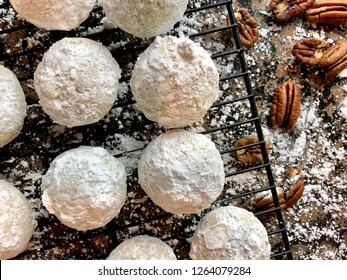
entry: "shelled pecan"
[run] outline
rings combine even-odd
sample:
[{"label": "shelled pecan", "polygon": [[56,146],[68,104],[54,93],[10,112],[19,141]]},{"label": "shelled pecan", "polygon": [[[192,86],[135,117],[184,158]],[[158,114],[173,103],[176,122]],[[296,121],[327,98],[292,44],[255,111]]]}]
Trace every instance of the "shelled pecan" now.
[{"label": "shelled pecan", "polygon": [[271,0],[270,5],[270,9],[274,12],[275,16],[275,20],[279,22],[283,22],[287,21],[295,16],[299,14],[307,9],[313,4],[314,0]]},{"label": "shelled pecan", "polygon": [[325,71],[326,75],[328,78],[332,78],[339,74],[341,71],[347,67],[347,40],[342,40],[333,45],[326,51],[322,57],[319,62],[319,66]]},{"label": "shelled pecan", "polygon": [[257,21],[250,14],[247,9],[243,8],[238,8],[235,12],[235,18],[237,22],[240,40],[243,46],[249,49],[258,39],[259,37],[259,33]]},{"label": "shelled pecan", "polygon": [[293,128],[299,116],[300,112],[300,95],[298,87],[294,81],[288,80],[280,85],[276,88],[272,103],[270,110],[270,123],[273,127],[278,126],[285,129],[289,130]]},{"label": "shelled pecan", "polygon": [[[268,190],[268,191],[257,194],[257,195],[252,202],[252,206],[256,212],[260,212],[274,208],[274,203],[272,194],[270,190]],[[283,189],[278,187],[276,188],[277,194],[278,199],[279,201],[280,207],[283,211],[285,208],[285,194]],[[273,216],[276,213],[274,212],[275,211],[260,215],[259,217],[264,218]]]},{"label": "shelled pecan", "polygon": [[285,172],[285,176],[289,179],[295,178],[297,176],[301,173],[301,168],[300,166],[296,166],[294,167],[287,167],[286,171]]},{"label": "shelled pecan", "polygon": [[341,25],[347,23],[347,0],[316,0],[309,9],[305,13],[307,20],[314,23],[326,23],[330,24]]},{"label": "shelled pecan", "polygon": [[298,180],[290,189],[286,196],[285,204],[285,208],[288,208],[296,204],[302,196],[302,195],[304,191],[304,184],[302,180],[300,179],[298,179]]},{"label": "shelled pecan", "polygon": [[[263,161],[263,158],[260,145],[253,145],[255,146],[248,147],[238,150],[237,151],[237,157],[241,162],[249,164],[259,163],[259,162]],[[259,140],[257,136],[251,136],[243,138],[237,140],[234,144],[235,147],[240,147],[248,145],[259,142]],[[267,153],[270,153],[270,143],[267,141],[265,141],[265,146]]]},{"label": "shelled pecan", "polygon": [[311,38],[306,38],[299,41],[294,45],[292,50],[292,54],[300,63],[312,65],[317,65],[325,52],[330,46],[330,43],[324,40],[322,40],[315,38],[313,38],[309,37]]}]

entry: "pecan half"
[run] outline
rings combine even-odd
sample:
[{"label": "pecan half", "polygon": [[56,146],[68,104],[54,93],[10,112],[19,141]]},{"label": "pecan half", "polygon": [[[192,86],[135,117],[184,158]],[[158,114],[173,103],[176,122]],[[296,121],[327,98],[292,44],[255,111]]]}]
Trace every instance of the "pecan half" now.
[{"label": "pecan half", "polygon": [[322,67],[325,72],[327,77],[330,78],[334,77],[340,73],[341,71],[347,67],[347,40],[342,40],[333,45],[326,51],[322,57],[319,62],[319,66]]},{"label": "pecan half", "polygon": [[322,40],[315,38],[306,38],[297,42],[293,47],[292,51],[292,55],[301,63],[305,64],[314,65],[318,64],[321,58],[325,52],[330,46],[330,43],[324,40]]},{"label": "pecan half", "polygon": [[[274,203],[272,194],[270,190],[268,190],[268,191],[257,194],[253,201],[252,200],[252,205],[254,209],[256,212],[260,212],[274,208]],[[277,195],[279,202],[281,210],[285,209],[285,196],[284,191],[282,188],[276,187]],[[270,217],[274,215],[275,215],[275,211],[264,214],[258,216],[262,218]]]},{"label": "pecan half", "polygon": [[288,208],[294,205],[298,202],[302,195],[304,191],[304,184],[302,180],[300,178],[290,189],[286,196],[285,204],[285,208]]},{"label": "pecan half", "polygon": [[294,167],[287,167],[287,169],[285,171],[285,176],[290,179],[301,174],[301,168],[300,166],[296,166]]},{"label": "pecan half", "polygon": [[347,0],[316,0],[311,7],[307,10],[305,14],[308,21],[315,23],[325,23],[338,25],[347,23]]},{"label": "pecan half", "polygon": [[[253,145],[255,146],[248,147],[242,148],[244,149],[237,150],[237,157],[241,162],[249,164],[259,163],[259,162],[263,161],[263,159],[260,145]],[[248,145],[259,142],[258,137],[256,136],[251,136],[243,138],[242,138],[236,141],[234,144],[235,147],[240,147]],[[265,145],[267,153],[270,153],[270,143],[267,141],[265,141]]]},{"label": "pecan half", "polygon": [[237,22],[240,40],[243,46],[249,49],[258,39],[259,37],[259,33],[257,21],[250,14],[247,9],[243,8],[238,8],[235,12],[235,18]]},{"label": "pecan half", "polygon": [[288,80],[276,88],[272,103],[270,110],[270,123],[273,127],[278,126],[285,129],[289,130],[293,128],[299,116],[300,112],[300,95],[299,90],[295,82]]},{"label": "pecan half", "polygon": [[287,21],[297,15],[304,11],[310,7],[314,1],[315,0],[271,0],[270,5],[270,9],[274,11],[276,21],[283,22]]}]

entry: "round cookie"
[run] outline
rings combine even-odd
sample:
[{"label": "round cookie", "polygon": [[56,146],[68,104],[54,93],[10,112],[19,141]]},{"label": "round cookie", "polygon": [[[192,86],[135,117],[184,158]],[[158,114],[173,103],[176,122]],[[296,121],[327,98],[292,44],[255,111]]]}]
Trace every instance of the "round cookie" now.
[{"label": "round cookie", "polygon": [[119,160],[115,158],[104,149],[100,147],[81,146],[81,147],[69,150],[56,157],[52,162],[47,172],[43,177],[41,187],[43,192],[42,199],[44,205],[50,213],[54,214],[64,224],[72,228],[83,231],[98,228],[105,225],[118,215],[125,202],[127,192],[125,167]]},{"label": "round cookie", "polygon": [[172,130],[161,135],[152,141],[146,148],[139,161],[138,170],[139,183],[143,189],[151,199],[155,203],[168,212],[176,214],[196,214],[210,206],[212,202],[216,200],[223,188],[225,178],[223,161],[215,145],[210,139],[203,135],[183,130]]},{"label": "round cookie", "polygon": [[126,240],[116,247],[110,254],[106,260],[175,260],[177,259],[171,247],[164,242],[158,238],[151,237],[146,235],[140,235]]},{"label": "round cookie", "polygon": [[29,242],[32,237],[35,228],[37,224],[33,216],[32,209],[24,195],[12,184],[0,179],[0,255],[0,259],[3,260],[12,258],[23,252],[28,246]]},{"label": "round cookie", "polygon": [[0,147],[2,147],[10,142],[17,137],[21,130],[23,126],[26,113],[26,102],[24,93],[19,82],[17,78],[12,71],[0,65]]},{"label": "round cookie", "polygon": [[47,30],[63,30],[68,31],[78,27],[81,23],[87,19],[90,13],[96,4],[96,0],[47,0],[43,1],[31,0],[10,0],[11,5],[17,13],[21,15],[24,19],[40,28],[43,28]]},{"label": "round cookie", "polygon": [[178,128],[198,121],[203,117],[219,96],[219,75],[215,65],[208,53],[204,49],[188,38],[178,38],[171,36],[157,37],[153,43],[137,58],[130,82],[131,90],[139,108],[145,115],[149,119],[157,122],[168,128]]},{"label": "round cookie", "polygon": [[167,32],[173,28],[174,24],[182,19],[188,3],[188,0],[156,0],[152,1],[144,0],[101,0],[101,4],[105,13],[107,18],[123,30],[138,37],[144,38],[153,37]]},{"label": "round cookie", "polygon": [[105,46],[95,41],[84,38],[65,38],[53,44],[49,50],[45,53],[34,74],[34,83],[35,89],[40,99],[39,102],[42,106],[44,110],[56,123],[70,127],[85,125],[97,122],[107,114],[112,107],[117,98],[117,94],[121,72],[119,66]]},{"label": "round cookie", "polygon": [[191,247],[189,255],[194,260],[266,260],[270,258],[271,247],[269,243],[267,232],[265,228],[259,220],[250,212],[244,209],[233,206],[228,206],[216,209],[207,214],[200,222],[192,238]]}]

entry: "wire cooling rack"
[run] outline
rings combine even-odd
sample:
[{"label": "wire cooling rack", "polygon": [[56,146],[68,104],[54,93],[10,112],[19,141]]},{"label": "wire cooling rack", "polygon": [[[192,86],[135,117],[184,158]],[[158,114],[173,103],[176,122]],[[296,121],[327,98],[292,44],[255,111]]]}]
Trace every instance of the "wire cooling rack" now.
[{"label": "wire cooling rack", "polygon": [[[272,247],[271,259],[293,259],[283,217],[277,196],[274,180],[262,130],[262,123],[257,111],[256,98],[252,90],[251,74],[248,69],[244,50],[240,42],[233,10],[233,1],[190,1],[185,17],[169,34],[177,36],[188,36],[209,51],[220,73],[220,84],[221,98],[210,110],[202,121],[186,128],[201,133],[209,135],[219,149],[224,161],[227,181],[224,192],[211,207],[199,215],[176,215],[168,214],[151,202],[137,183],[136,162],[144,146],[165,130],[157,124],[147,120],[137,108],[130,91],[129,84],[132,69],[137,57],[153,41],[138,39],[108,24],[100,7],[96,7],[89,18],[77,29],[70,32],[42,30],[17,17],[7,0],[0,2],[0,62],[13,71],[20,81],[25,93],[28,106],[28,114],[21,134],[11,143],[0,149],[0,177],[12,181],[26,195],[33,207],[38,225],[28,250],[16,257],[18,259],[104,259],[120,242],[135,235],[144,234],[159,237],[173,247],[178,259],[189,259],[189,241],[194,232],[195,227],[203,215],[212,209],[225,205],[235,205],[252,210],[251,201],[257,193],[270,191],[274,201],[274,208],[255,214],[259,216],[274,212],[274,216],[264,221]],[[118,100],[108,115],[98,123],[82,127],[66,128],[53,123],[43,111],[33,88],[33,74],[42,56],[52,44],[64,37],[85,37],[99,41],[108,47],[122,69],[121,89]],[[104,227],[86,232],[77,231],[64,226],[53,216],[48,214],[42,205],[40,185],[42,176],[47,170],[51,161],[60,153],[81,145],[101,146],[107,149],[116,157],[125,162],[128,174],[128,199],[119,216]],[[236,151],[260,144],[263,162],[256,165],[245,165],[237,161]],[[258,135],[259,142],[241,147],[233,147],[234,140],[250,135]],[[250,174],[258,178],[253,189],[244,189],[236,180]]]}]

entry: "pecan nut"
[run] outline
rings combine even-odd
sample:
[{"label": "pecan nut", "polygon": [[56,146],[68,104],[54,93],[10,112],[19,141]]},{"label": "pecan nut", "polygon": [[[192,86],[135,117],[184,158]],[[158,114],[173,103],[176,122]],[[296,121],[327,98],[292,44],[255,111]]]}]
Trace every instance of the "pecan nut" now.
[{"label": "pecan nut", "polygon": [[347,23],[347,0],[316,0],[312,5],[306,12],[305,15],[307,20],[313,23],[326,23],[330,24],[341,25]]},{"label": "pecan nut", "polygon": [[272,103],[270,110],[270,124],[274,127],[278,126],[287,130],[291,130],[294,126],[299,116],[300,112],[300,95],[298,87],[294,81],[288,80],[276,88]]},{"label": "pecan nut", "polygon": [[294,45],[292,50],[292,54],[300,63],[312,65],[317,65],[325,52],[330,46],[329,42],[315,38],[306,38],[299,41]]},{"label": "pecan nut", "polygon": [[326,51],[322,57],[319,62],[319,66],[325,71],[326,75],[328,78],[332,78],[339,74],[339,73],[347,67],[347,40],[342,40],[333,45]]},{"label": "pecan nut", "polygon": [[296,167],[291,167],[287,168],[285,172],[285,176],[289,179],[295,178],[297,176],[301,174],[301,167],[299,166],[294,166]]},{"label": "pecan nut", "polygon": [[286,196],[285,204],[285,208],[287,208],[291,207],[297,203],[302,196],[302,195],[304,191],[304,184],[302,180],[300,178],[290,189]]},{"label": "pecan nut", "polygon": [[[252,202],[253,207],[256,212],[260,212],[274,208],[274,202],[272,194],[273,193],[269,190],[258,194],[257,195]],[[286,203],[284,190],[281,188],[277,187],[276,189],[277,193],[278,200],[279,200],[280,207],[283,211],[285,208],[285,201]],[[259,217],[263,218],[270,217],[276,214],[275,213],[274,211],[272,212],[267,212],[269,213],[259,215]]]},{"label": "pecan nut", "polygon": [[274,12],[275,16],[275,20],[279,22],[283,22],[287,21],[297,15],[306,10],[313,4],[314,0],[271,0],[270,5],[270,9]]},{"label": "pecan nut", "polygon": [[[247,164],[251,164],[258,163],[263,161],[263,158],[260,145],[254,145],[252,146],[237,150],[237,158],[242,162]],[[240,147],[254,144],[255,143],[259,142],[258,137],[256,136],[250,136],[248,137],[242,138],[236,141],[234,144],[235,147]],[[270,153],[270,143],[267,141],[265,141],[265,146],[267,153]]]},{"label": "pecan nut", "polygon": [[237,22],[240,40],[243,46],[249,49],[258,39],[259,37],[259,33],[257,21],[250,14],[247,9],[243,8],[238,8],[235,12],[235,18]]}]

